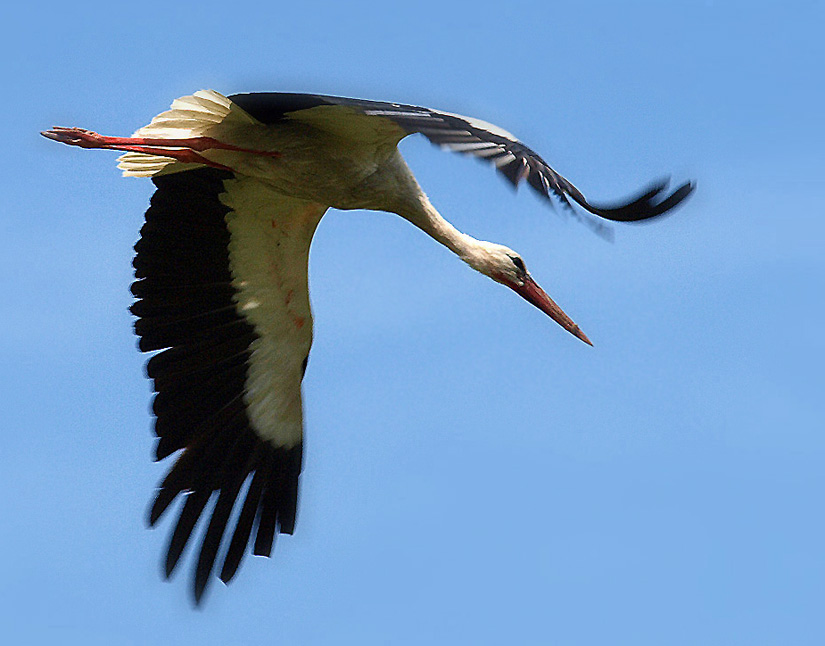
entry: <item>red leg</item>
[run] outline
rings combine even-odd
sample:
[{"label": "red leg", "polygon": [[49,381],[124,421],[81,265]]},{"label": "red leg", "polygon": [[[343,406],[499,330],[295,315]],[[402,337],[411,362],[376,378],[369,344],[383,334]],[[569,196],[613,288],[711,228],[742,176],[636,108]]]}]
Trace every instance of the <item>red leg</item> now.
[{"label": "red leg", "polygon": [[[279,158],[281,153],[272,151],[261,151],[243,148],[224,143],[210,137],[196,137],[177,139],[130,137],[114,137],[104,136],[89,130],[78,128],[55,127],[51,130],[40,133],[46,137],[70,145],[86,148],[125,150],[150,154],[165,154],[157,152],[157,148],[150,149],[149,147],[164,147],[181,148],[200,152],[213,149],[226,150]],[[138,147],[146,149],[139,151]]]}]

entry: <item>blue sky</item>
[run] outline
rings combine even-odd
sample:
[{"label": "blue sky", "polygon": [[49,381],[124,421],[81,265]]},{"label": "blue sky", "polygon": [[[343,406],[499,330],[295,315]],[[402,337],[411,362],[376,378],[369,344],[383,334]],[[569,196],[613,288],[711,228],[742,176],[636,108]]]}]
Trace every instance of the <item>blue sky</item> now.
[{"label": "blue sky", "polygon": [[[9,643],[115,644],[276,643],[307,644],[821,644],[825,638],[825,524],[823,520],[825,255],[822,2],[762,3],[447,3],[425,0],[394,7],[355,2],[56,5],[32,2],[4,10],[4,215],[0,220],[0,370],[5,416],[0,486],[0,624]],[[624,197],[662,174],[699,182],[686,207],[652,225],[618,227],[611,245],[525,191],[514,194],[490,169],[411,137],[401,148],[435,205],[462,231],[518,249],[536,278],[595,342],[589,349],[510,292],[475,273],[400,218],[374,212],[329,212],[319,228],[310,257],[316,339],[305,384],[307,443],[297,534],[279,539],[273,560],[247,559],[231,587],[214,586],[202,611],[190,606],[188,560],[170,585],[161,581],[159,564],[169,528],[145,529],[146,506],[166,466],[151,463],[150,389],[130,326],[130,261],[152,184],[118,177],[112,154],[59,147],[36,134],[53,125],[77,125],[108,134],[128,135],[175,99],[203,87],[224,91],[305,91],[408,102],[476,116],[516,133],[595,201]]]}]

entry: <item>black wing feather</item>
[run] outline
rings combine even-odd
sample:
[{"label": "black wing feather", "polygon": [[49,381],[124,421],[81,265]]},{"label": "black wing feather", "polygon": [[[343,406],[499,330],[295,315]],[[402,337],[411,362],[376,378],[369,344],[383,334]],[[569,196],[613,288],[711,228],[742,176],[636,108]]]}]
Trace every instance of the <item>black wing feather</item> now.
[{"label": "black wing feather", "polygon": [[263,489],[264,475],[261,470],[257,470],[252,478],[231,540],[225,557],[223,566],[219,577],[224,583],[228,583],[234,576],[241,561],[249,541]]},{"label": "black wing feather", "polygon": [[155,524],[180,493],[186,498],[171,536],[165,562],[165,573],[171,576],[211,498],[217,497],[201,545],[195,568],[194,596],[199,603],[208,585],[237,499],[246,481],[251,481],[219,576],[227,583],[236,572],[253,534],[253,520],[258,517],[254,552],[269,554],[276,532],[293,532],[301,461],[301,447],[279,448],[261,439],[252,429],[243,401],[251,343],[258,337],[254,328],[237,309],[227,249],[230,235],[224,219],[229,210],[219,199],[224,183],[232,174],[212,169],[200,169],[154,178],[156,189],[137,245],[134,263],[136,278],[131,291],[138,298],[130,310],[138,317],[135,327],[143,351],[160,351],[147,361],[147,371],[157,393],[154,403],[157,460],[182,451],[160,486],[148,516],[150,526]]}]

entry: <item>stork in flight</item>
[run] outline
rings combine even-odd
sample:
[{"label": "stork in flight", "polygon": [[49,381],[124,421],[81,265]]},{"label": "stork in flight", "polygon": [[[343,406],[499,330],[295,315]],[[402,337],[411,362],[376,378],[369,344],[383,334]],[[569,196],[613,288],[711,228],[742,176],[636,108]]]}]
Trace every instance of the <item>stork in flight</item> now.
[{"label": "stork in flight", "polygon": [[[194,596],[199,603],[221,552],[220,580],[231,581],[251,541],[253,554],[269,556],[276,533],[292,534],[295,525],[303,434],[301,385],[313,337],[308,289],[308,256],[313,233],[327,208],[384,210],[400,215],[458,255],[467,265],[514,290],[582,341],[591,341],[535,282],[518,253],[504,246],[479,240],[457,230],[432,206],[396,147],[407,134],[420,133],[436,144],[491,162],[514,186],[524,179],[544,198],[556,198],[573,211],[569,199],[596,217],[625,222],[650,219],[671,210],[693,191],[692,182],[667,195],[661,183],[625,204],[598,207],[512,134],[481,120],[415,106],[308,94],[254,93],[226,97],[211,90],[180,98],[131,137],[109,137],[78,128],[55,128],[41,134],[58,142],[82,147],[126,151],[118,160],[125,176],[151,177],[156,187],[136,246],[133,314],[141,351],[156,352],[147,363],[147,374],[154,382],[156,460],[181,452],[161,484],[148,517],[153,526],[178,495],[187,492],[168,546],[165,567],[167,577],[172,573],[207,503],[216,495],[195,567]],[[223,540],[234,505],[242,499],[230,538]]]}]

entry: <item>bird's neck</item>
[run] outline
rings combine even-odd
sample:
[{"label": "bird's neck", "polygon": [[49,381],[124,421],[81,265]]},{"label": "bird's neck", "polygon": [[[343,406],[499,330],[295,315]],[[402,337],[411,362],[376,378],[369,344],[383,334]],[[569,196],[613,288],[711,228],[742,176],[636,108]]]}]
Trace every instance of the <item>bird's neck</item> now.
[{"label": "bird's neck", "polygon": [[444,218],[432,204],[427,196],[418,184],[411,172],[402,159],[399,170],[402,177],[395,178],[399,185],[399,190],[394,191],[395,204],[387,209],[400,215],[467,262],[478,253],[481,242],[460,231]]},{"label": "bird's neck", "polygon": [[410,221],[434,239],[449,249],[467,262],[475,253],[479,244],[478,240],[460,231],[444,218],[430,202],[426,195],[422,193],[420,205],[413,217],[404,216]]},{"label": "bird's neck", "polygon": [[494,259],[490,254],[492,244],[475,238],[458,230],[442,216],[430,202],[428,198],[422,192],[419,207],[411,214],[402,214],[408,220],[453,252],[462,260],[475,270],[496,280]]}]

